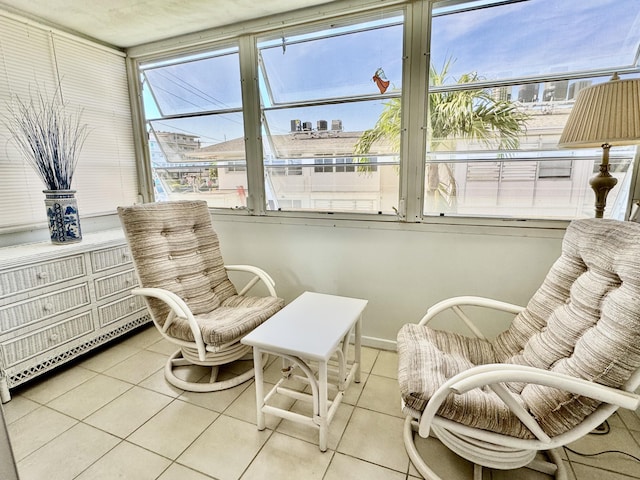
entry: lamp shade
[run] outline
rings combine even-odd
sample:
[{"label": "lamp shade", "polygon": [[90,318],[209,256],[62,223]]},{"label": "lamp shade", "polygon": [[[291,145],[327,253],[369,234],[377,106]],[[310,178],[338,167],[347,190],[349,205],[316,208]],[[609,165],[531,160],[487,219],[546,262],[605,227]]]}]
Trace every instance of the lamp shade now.
[{"label": "lamp shade", "polygon": [[575,103],[559,141],[559,147],[566,148],[593,148],[608,144],[612,146],[640,143],[640,79],[621,80],[615,74],[612,79],[607,82],[586,88],[579,92]]}]

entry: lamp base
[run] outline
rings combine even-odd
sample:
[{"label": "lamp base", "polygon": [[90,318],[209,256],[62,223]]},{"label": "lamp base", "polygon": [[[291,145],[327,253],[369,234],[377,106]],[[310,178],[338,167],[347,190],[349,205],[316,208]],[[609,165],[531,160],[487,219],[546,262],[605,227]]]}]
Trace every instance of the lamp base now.
[{"label": "lamp base", "polygon": [[610,174],[609,169],[609,144],[603,144],[603,157],[602,162],[599,168],[600,170],[597,175],[590,179],[589,183],[594,191],[596,196],[595,207],[595,218],[603,218],[606,203],[606,199],[609,192],[617,183],[617,179]]}]

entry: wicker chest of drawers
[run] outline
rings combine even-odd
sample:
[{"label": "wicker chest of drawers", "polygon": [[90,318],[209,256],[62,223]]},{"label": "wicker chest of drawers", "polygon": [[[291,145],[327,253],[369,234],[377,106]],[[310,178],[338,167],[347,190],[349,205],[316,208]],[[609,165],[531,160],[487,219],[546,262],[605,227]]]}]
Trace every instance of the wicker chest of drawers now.
[{"label": "wicker chest of drawers", "polygon": [[122,231],[118,229],[86,234],[80,243],[60,246],[45,242],[0,248],[0,392],[4,402],[10,398],[8,390],[111,340],[151,320],[141,297],[132,296],[129,291],[137,285],[135,273]]}]

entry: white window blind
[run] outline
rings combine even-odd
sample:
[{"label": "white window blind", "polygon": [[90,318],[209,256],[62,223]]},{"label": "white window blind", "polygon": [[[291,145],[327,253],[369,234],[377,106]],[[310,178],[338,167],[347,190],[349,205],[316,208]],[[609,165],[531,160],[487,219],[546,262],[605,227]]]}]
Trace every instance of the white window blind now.
[{"label": "white window blind", "polygon": [[[117,206],[131,204],[136,200],[138,191],[132,127],[124,56],[115,51],[58,33],[15,18],[2,16],[0,11],[0,108],[4,109],[13,94],[28,100],[30,91],[34,93],[40,91],[51,96],[59,87],[64,100],[72,110],[82,109],[82,120],[89,125],[90,133],[80,154],[72,185],[76,192],[81,218],[108,213],[114,213]],[[0,230],[39,225],[46,222],[42,183],[15,148],[5,127],[0,124],[0,203],[3,207],[3,214],[0,218]]]}]

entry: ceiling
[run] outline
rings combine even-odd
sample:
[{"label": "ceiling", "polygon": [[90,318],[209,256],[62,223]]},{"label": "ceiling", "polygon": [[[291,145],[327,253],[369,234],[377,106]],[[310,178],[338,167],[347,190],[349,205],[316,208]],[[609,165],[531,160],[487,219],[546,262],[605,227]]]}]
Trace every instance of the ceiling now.
[{"label": "ceiling", "polygon": [[289,11],[299,8],[329,3],[333,0],[263,0],[55,0],[0,0],[0,7],[13,13],[24,14],[30,18],[41,19],[46,22],[100,41],[110,45],[125,48],[198,31]]}]

